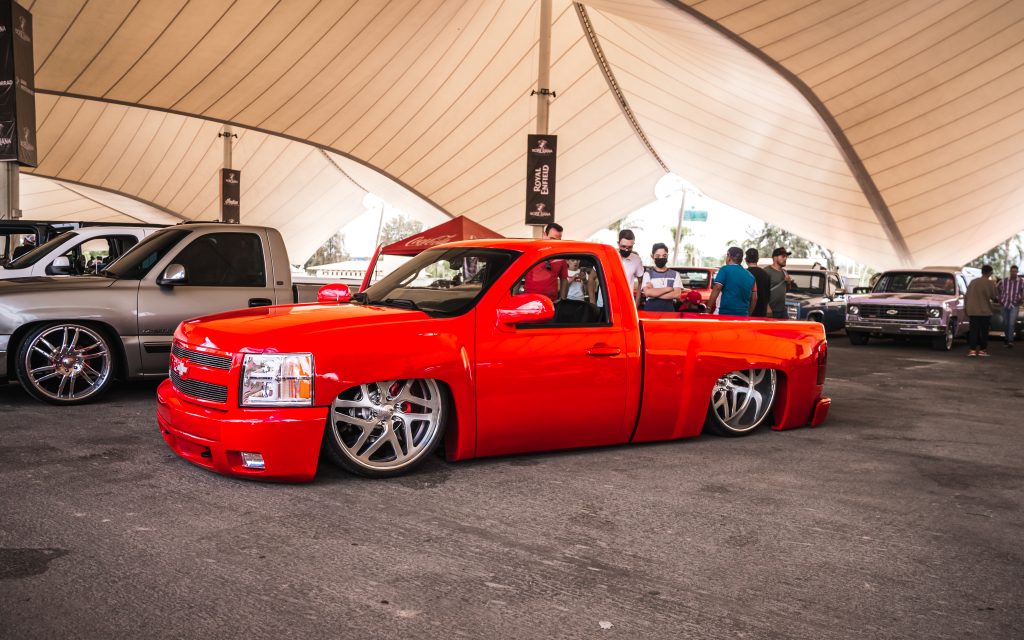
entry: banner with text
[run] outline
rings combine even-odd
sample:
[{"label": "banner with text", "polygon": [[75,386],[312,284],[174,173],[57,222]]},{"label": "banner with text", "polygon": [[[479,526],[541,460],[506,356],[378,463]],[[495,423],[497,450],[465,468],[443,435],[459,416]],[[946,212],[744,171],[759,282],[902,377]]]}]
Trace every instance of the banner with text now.
[{"label": "banner with text", "polygon": [[555,173],[557,136],[530,134],[528,138],[527,162],[528,166],[525,225],[544,225],[555,222]]},{"label": "banner with text", "polygon": [[240,223],[240,171],[232,169],[221,169],[220,193],[221,207],[221,219],[223,222]]},{"label": "banner with text", "polygon": [[37,166],[37,156],[34,93],[34,68],[32,38],[32,17],[29,12],[12,0],[0,0],[0,161],[15,161],[28,166]]}]

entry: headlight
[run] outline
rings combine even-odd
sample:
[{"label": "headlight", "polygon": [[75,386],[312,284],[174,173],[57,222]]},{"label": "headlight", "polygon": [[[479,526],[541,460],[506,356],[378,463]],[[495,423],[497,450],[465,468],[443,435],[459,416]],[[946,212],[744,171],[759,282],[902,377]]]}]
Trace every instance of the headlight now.
[{"label": "headlight", "polygon": [[927,312],[930,318],[940,318],[942,314],[942,310],[939,308],[929,308]]},{"label": "headlight", "polygon": [[848,307],[848,314],[851,315],[859,315],[859,307],[856,305],[852,305]]},{"label": "headlight", "polygon": [[313,361],[312,354],[249,354],[244,357],[242,371],[240,395],[242,406],[311,406],[313,402]]},{"label": "headlight", "polygon": [[799,318],[799,307],[794,305],[787,305],[787,315],[788,319],[795,320]]}]

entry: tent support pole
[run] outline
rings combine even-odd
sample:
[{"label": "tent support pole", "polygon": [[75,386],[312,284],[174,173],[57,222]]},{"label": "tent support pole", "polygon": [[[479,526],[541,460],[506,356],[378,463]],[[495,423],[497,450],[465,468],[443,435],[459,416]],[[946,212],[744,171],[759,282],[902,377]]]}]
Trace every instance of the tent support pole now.
[{"label": "tent support pole", "polygon": [[[536,134],[547,134],[549,125],[549,111],[551,36],[552,8],[551,0],[540,0],[540,24],[537,96]],[[543,237],[543,227],[536,224],[533,228],[533,238],[539,238]]]}]

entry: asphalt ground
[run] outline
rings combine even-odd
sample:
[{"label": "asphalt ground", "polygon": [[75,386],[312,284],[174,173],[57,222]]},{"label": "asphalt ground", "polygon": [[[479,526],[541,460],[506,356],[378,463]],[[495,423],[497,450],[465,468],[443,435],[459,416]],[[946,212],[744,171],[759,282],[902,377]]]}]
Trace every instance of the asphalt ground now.
[{"label": "asphalt ground", "polygon": [[[879,343],[854,348],[840,335],[831,340],[828,392],[835,402],[828,420],[821,428],[642,445],[451,463],[433,460],[412,475],[388,481],[361,480],[322,464],[312,485],[264,484],[221,477],[182,461],[169,451],[155,427],[154,383],[123,385],[99,403],[68,410],[38,404],[15,385],[0,389],[0,635],[5,638],[717,638],[1024,638],[1024,472],[1024,344],[1011,351],[995,342],[990,359],[969,358],[961,341],[950,354],[932,351],[926,345]],[[563,398],[563,411],[586,398]]]}]

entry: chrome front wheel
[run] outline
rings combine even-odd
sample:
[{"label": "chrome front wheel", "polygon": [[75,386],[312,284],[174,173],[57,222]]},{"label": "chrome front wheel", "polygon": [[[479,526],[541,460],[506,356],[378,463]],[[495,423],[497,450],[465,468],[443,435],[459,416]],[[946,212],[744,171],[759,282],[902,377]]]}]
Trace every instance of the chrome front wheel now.
[{"label": "chrome front wheel", "polygon": [[16,372],[21,385],[37,399],[54,404],[67,405],[78,404],[95,398],[107,388],[112,379],[113,369],[113,353],[110,345],[102,333],[92,327],[75,323],[55,323],[42,326],[31,332],[21,345],[16,365]]},{"label": "chrome front wheel", "polygon": [[332,403],[328,427],[325,434],[330,458],[341,467],[358,474],[371,477],[388,477],[407,472],[428,456],[443,439],[446,403],[442,390],[436,381],[428,379],[406,379],[381,381],[359,385],[342,392]]},{"label": "chrome front wheel", "polygon": [[758,427],[769,414],[775,399],[777,387],[777,375],[774,369],[751,369],[731,372],[720,377],[716,382],[713,390],[706,423],[715,433],[725,436],[733,436],[746,435]]}]

